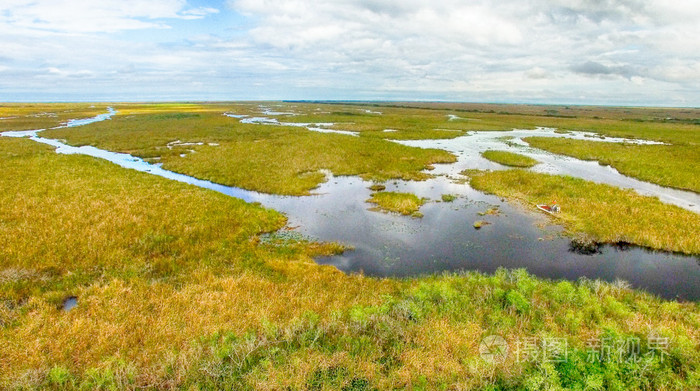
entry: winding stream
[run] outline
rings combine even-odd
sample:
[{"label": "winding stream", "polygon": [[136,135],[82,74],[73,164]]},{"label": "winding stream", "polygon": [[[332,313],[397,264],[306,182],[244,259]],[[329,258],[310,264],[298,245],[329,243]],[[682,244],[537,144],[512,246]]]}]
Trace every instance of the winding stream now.
[{"label": "winding stream", "polygon": [[[413,140],[400,143],[419,147],[445,149],[458,155],[458,163],[437,166],[433,173],[444,174],[423,182],[407,181],[387,181],[387,190],[406,191],[432,200],[421,208],[424,218],[418,219],[370,211],[366,201],[370,196],[369,183],[357,177],[335,177],[327,172],[327,181],[318,188],[315,195],[300,197],[270,195],[217,184],[170,171],[127,154],[111,152],[88,146],[76,147],[38,136],[40,131],[3,132],[1,136],[26,137],[55,147],[57,153],[82,154],[104,159],[124,167],[213,190],[251,202],[257,202],[286,214],[298,233],[320,240],[344,242],[356,248],[342,255],[318,259],[319,263],[333,265],[346,272],[361,272],[376,276],[412,276],[443,271],[474,270],[493,273],[498,267],[525,268],[536,276],[574,280],[583,277],[610,281],[625,280],[634,287],[647,290],[667,298],[700,300],[700,258],[652,251],[632,246],[621,247],[605,245],[592,255],[584,255],[572,250],[569,239],[560,236],[561,227],[549,223],[545,215],[516,207],[494,196],[481,193],[464,184],[455,183],[452,177],[465,168],[503,169],[504,167],[482,158],[479,153],[486,149],[505,149],[525,154],[541,161],[535,171],[567,174],[622,187],[632,188],[641,193],[657,196],[662,200],[698,212],[698,194],[664,188],[623,176],[611,168],[530,148],[521,138],[536,135],[591,138],[584,134],[559,134],[550,129],[504,132],[472,132],[467,136],[449,140]],[[108,113],[93,118],[71,121],[64,126],[78,126],[109,119],[116,112],[110,108]],[[257,118],[252,123],[275,125],[287,123],[266,117],[248,117],[226,114],[238,119]],[[459,195],[454,202],[436,202],[443,194]],[[490,224],[477,231],[471,226],[475,220],[487,220]],[[329,124],[299,124],[293,125],[326,130]],[[492,207],[498,207],[499,214],[480,215]],[[278,113],[267,110],[263,115],[274,115]]]}]

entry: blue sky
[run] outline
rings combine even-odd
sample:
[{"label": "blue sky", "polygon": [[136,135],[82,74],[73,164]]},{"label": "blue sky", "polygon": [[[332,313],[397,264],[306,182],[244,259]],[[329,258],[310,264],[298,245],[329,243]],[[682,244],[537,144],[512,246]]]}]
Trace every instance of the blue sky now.
[{"label": "blue sky", "polygon": [[0,101],[74,101],[330,99],[377,100],[426,100],[590,104],[700,106],[700,3],[696,0],[482,0],[467,1],[449,0],[240,0],[219,1],[191,0],[3,0],[0,4]]}]

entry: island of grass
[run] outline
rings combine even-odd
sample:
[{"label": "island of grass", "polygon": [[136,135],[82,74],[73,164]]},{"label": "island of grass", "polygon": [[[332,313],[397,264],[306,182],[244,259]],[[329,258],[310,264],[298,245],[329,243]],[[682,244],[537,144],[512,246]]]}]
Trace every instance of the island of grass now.
[{"label": "island of grass", "polygon": [[413,217],[422,217],[419,211],[420,207],[425,203],[424,199],[420,198],[415,195],[410,193],[394,192],[377,192],[372,194],[371,198],[366,201],[370,203],[376,204],[378,209],[382,211],[399,213],[403,215],[409,215]]},{"label": "island of grass", "polygon": [[442,194],[441,197],[442,201],[445,202],[452,202],[458,198],[458,196],[453,194]]},{"label": "island of grass", "polygon": [[595,241],[611,243],[625,242],[651,248],[688,254],[700,254],[700,215],[673,205],[663,203],[656,198],[640,195],[632,190],[619,188],[608,185],[595,183],[577,178],[537,173],[516,169],[510,170],[488,171],[468,170],[462,173],[470,177],[470,185],[476,189],[514,200],[521,201],[534,208],[536,204],[548,203],[556,200],[562,211],[557,214],[558,220],[564,224],[570,232],[590,235]]},{"label": "island of grass", "polygon": [[532,158],[519,154],[511,152],[506,151],[494,150],[488,150],[481,153],[483,157],[489,160],[506,166],[526,168],[531,167],[539,163],[538,161]]}]

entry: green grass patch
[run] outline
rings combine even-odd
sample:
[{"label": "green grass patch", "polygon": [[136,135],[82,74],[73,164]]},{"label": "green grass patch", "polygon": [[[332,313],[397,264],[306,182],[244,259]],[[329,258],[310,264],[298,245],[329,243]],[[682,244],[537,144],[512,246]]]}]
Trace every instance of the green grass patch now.
[{"label": "green grass patch", "polygon": [[700,254],[700,215],[673,205],[664,204],[655,198],[642,196],[631,190],[626,190],[607,185],[595,183],[576,178],[535,173],[521,170],[508,170],[504,171],[471,171],[463,173],[471,177],[470,183],[473,188],[508,198],[522,201],[529,207],[535,208],[535,204],[548,203],[555,199],[562,209],[557,215],[559,221],[563,222],[570,232],[584,233],[601,242],[626,242],[657,249],[693,254]]},{"label": "green grass patch", "polygon": [[542,137],[531,137],[525,139],[531,146],[554,153],[570,156],[580,159],[598,161],[599,163],[612,166],[623,174],[645,181],[669,187],[700,192],[700,177],[697,173],[697,167],[700,167],[700,147],[696,145],[642,145],[556,138]]},{"label": "green grass patch", "polygon": [[418,212],[421,206],[425,203],[424,199],[420,198],[415,195],[410,193],[392,192],[377,192],[372,194],[371,198],[366,201],[370,203],[376,204],[379,209],[383,211],[393,212],[416,217],[423,217]]},{"label": "green grass patch", "polygon": [[505,151],[490,150],[480,153],[483,157],[491,161],[504,165],[515,167],[521,167],[526,168],[531,167],[539,163],[538,161],[532,158],[519,154],[511,152]]}]

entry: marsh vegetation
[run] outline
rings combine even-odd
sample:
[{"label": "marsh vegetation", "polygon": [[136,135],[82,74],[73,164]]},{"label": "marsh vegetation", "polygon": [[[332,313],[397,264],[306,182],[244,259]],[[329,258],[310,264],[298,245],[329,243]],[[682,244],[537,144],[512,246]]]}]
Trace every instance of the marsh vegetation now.
[{"label": "marsh vegetation", "polygon": [[482,153],[482,156],[487,159],[503,165],[514,167],[520,167],[527,168],[536,165],[538,161],[530,157],[511,152],[505,151],[489,150]]},{"label": "marsh vegetation", "polygon": [[700,176],[690,167],[700,167],[700,145],[692,142],[688,143],[684,140],[682,144],[652,145],[640,145],[597,142],[599,141],[572,140],[538,137],[525,138],[530,145],[553,153],[570,156],[584,160],[593,160],[605,165],[610,165],[625,175],[664,186],[700,192]]},{"label": "marsh vegetation", "polygon": [[377,192],[372,194],[371,198],[366,201],[370,203],[376,204],[378,209],[384,211],[399,213],[403,215],[409,215],[413,217],[422,217],[419,211],[420,207],[424,204],[426,200],[420,198],[413,194],[396,192]]},{"label": "marsh vegetation", "polygon": [[639,195],[632,191],[601,184],[597,184],[576,178],[543,174],[514,169],[502,171],[472,171],[464,173],[471,178],[470,185],[477,189],[522,202],[526,207],[533,208],[538,204],[545,204],[556,202],[561,208],[561,212],[556,215],[556,219],[564,224],[571,233],[580,233],[591,236],[594,240],[611,243],[624,242],[654,248],[690,254],[700,254],[700,215],[675,206],[663,204],[657,199]]},{"label": "marsh vegetation", "polygon": [[[618,282],[610,283],[582,278],[575,281],[540,279],[523,270],[499,270],[494,273],[462,272],[407,278],[373,278],[315,264],[314,257],[336,254],[345,248],[341,243],[320,242],[285,232],[286,215],[212,191],[123,168],[88,156],[54,154],[52,148],[25,139],[0,138],[0,368],[1,389],[126,389],[149,388],[190,389],[448,389],[691,389],[700,382],[700,310],[696,302],[668,301]],[[309,132],[305,128],[246,124],[222,114],[259,115],[259,103],[249,104],[210,104],[114,105],[120,113],[111,120],[82,127],[44,131],[44,136],[145,157],[173,170],[214,181],[277,194],[307,194],[326,179],[326,171],[380,181],[395,178],[418,180],[430,177],[429,165],[455,161],[450,152],[398,145],[384,138],[449,138],[464,135],[466,130],[558,125],[563,129],[598,130],[601,134],[687,143],[680,154],[697,160],[698,127],[689,122],[669,123],[653,119],[662,109],[635,112],[625,121],[625,110],[576,108],[548,114],[537,107],[514,107],[511,114],[485,112],[508,110],[499,106],[444,106],[436,104],[415,108],[287,103],[273,109],[293,113],[286,121],[336,122],[334,127],[359,131],[359,137]],[[466,172],[471,186],[520,203],[523,209],[556,200],[563,210],[556,220],[573,234],[584,234],[603,242],[623,242],[690,254],[700,254],[700,215],[633,192],[580,179],[519,170]],[[548,340],[566,341],[568,359],[559,361],[510,355],[502,362],[488,362],[479,355],[479,342],[487,335],[503,335],[511,349],[533,340],[534,355],[546,352]],[[63,106],[2,106],[2,116],[25,118],[13,124],[0,120],[3,129],[50,127],[62,122],[62,114],[35,121],[34,113],[69,110]],[[389,188],[372,194],[378,205],[397,212],[420,213],[421,197]],[[633,361],[628,354],[590,361],[590,342],[595,341],[641,341]],[[478,205],[486,219],[500,220],[477,233],[483,237],[510,218],[491,205]],[[688,181],[693,173],[678,163],[678,176],[663,176],[671,187]],[[616,164],[651,161],[649,154],[629,152]],[[102,107],[71,105],[75,117],[91,116]],[[422,206],[461,207],[456,200]],[[67,312],[62,307],[70,297],[78,304]],[[668,341],[663,352],[653,342]],[[467,225],[451,229],[475,230]]]}]

